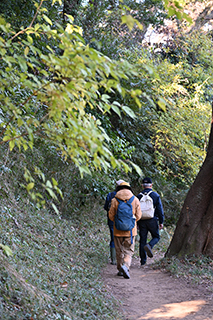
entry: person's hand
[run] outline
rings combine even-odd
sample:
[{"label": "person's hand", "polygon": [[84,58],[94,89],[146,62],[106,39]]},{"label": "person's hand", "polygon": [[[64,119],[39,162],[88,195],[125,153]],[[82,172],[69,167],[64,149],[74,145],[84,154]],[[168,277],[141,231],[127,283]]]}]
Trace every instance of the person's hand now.
[{"label": "person's hand", "polygon": [[159,228],[160,230],[163,229],[163,224],[159,224]]}]

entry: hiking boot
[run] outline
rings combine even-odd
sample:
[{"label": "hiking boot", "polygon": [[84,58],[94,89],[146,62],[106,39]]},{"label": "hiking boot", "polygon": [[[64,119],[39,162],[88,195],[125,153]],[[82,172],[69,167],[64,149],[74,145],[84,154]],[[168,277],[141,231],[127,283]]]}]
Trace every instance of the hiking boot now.
[{"label": "hiking boot", "polygon": [[110,248],[110,252],[111,262],[112,265],[116,265],[116,252],[115,248]]},{"label": "hiking boot", "polygon": [[151,251],[151,246],[148,244],[147,243],[144,247],[144,249],[146,252],[148,256],[148,257],[152,258],[153,256],[152,249]]},{"label": "hiking boot", "polygon": [[124,274],[122,270],[123,269],[120,269],[117,274],[117,276],[124,276]]},{"label": "hiking boot", "polygon": [[124,265],[122,265],[121,270],[123,273],[123,277],[127,279],[131,278],[130,277],[129,271],[127,267]]}]

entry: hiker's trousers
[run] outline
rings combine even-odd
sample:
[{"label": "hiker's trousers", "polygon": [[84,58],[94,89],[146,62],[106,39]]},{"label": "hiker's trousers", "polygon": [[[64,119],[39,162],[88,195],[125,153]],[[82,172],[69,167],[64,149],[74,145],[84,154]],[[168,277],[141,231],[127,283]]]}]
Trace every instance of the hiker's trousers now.
[{"label": "hiker's trousers", "polygon": [[135,240],[135,236],[132,237],[132,245],[131,242],[131,237],[122,237],[114,236],[114,242],[116,251],[117,269],[120,270],[121,266],[124,264],[129,269],[131,265],[132,257],[133,253],[134,255]]},{"label": "hiker's trousers", "polygon": [[152,238],[149,244],[151,247],[152,248],[157,244],[160,239],[159,230],[158,221],[156,217],[154,217],[154,218],[146,220],[139,220],[138,223],[140,237],[140,241],[139,252],[141,261],[141,265],[143,265],[145,264],[147,259],[147,255],[144,249],[144,247],[147,243],[147,240],[148,232],[150,232]]},{"label": "hiker's trousers", "polygon": [[111,220],[112,223],[110,224],[109,222],[108,225],[110,233],[110,248],[115,248],[114,241],[114,231],[113,230],[114,224]]}]

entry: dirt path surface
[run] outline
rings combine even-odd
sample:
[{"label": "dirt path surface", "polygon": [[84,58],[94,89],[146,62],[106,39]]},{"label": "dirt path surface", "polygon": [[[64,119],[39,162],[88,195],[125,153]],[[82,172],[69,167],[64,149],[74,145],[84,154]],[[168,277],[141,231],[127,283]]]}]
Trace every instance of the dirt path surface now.
[{"label": "dirt path surface", "polygon": [[146,266],[141,267],[138,259],[134,257],[130,271],[131,279],[126,279],[117,276],[117,270],[116,266],[109,264],[107,266],[103,271],[102,276],[107,289],[119,302],[125,320],[213,320],[213,293],[206,290],[204,286],[193,286],[186,283],[183,280],[175,278],[166,273],[159,270],[154,270],[152,266],[153,259],[148,259]]}]

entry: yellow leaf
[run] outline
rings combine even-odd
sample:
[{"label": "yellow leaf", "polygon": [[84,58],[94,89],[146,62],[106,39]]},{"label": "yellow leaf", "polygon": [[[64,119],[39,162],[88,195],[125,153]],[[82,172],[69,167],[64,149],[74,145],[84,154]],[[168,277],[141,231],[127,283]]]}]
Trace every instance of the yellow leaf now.
[{"label": "yellow leaf", "polygon": [[29,191],[34,187],[34,183],[32,182],[30,182],[27,186],[26,188],[28,192]]},{"label": "yellow leaf", "polygon": [[8,256],[12,256],[13,254],[12,250],[6,245],[0,244],[0,246],[6,254]]},{"label": "yellow leaf", "polygon": [[125,15],[121,17],[122,21],[122,24],[126,24],[131,32],[132,28],[133,29],[135,23],[135,19],[130,15]]},{"label": "yellow leaf", "polygon": [[26,47],[24,51],[25,56],[27,56],[29,52],[29,47]]}]

